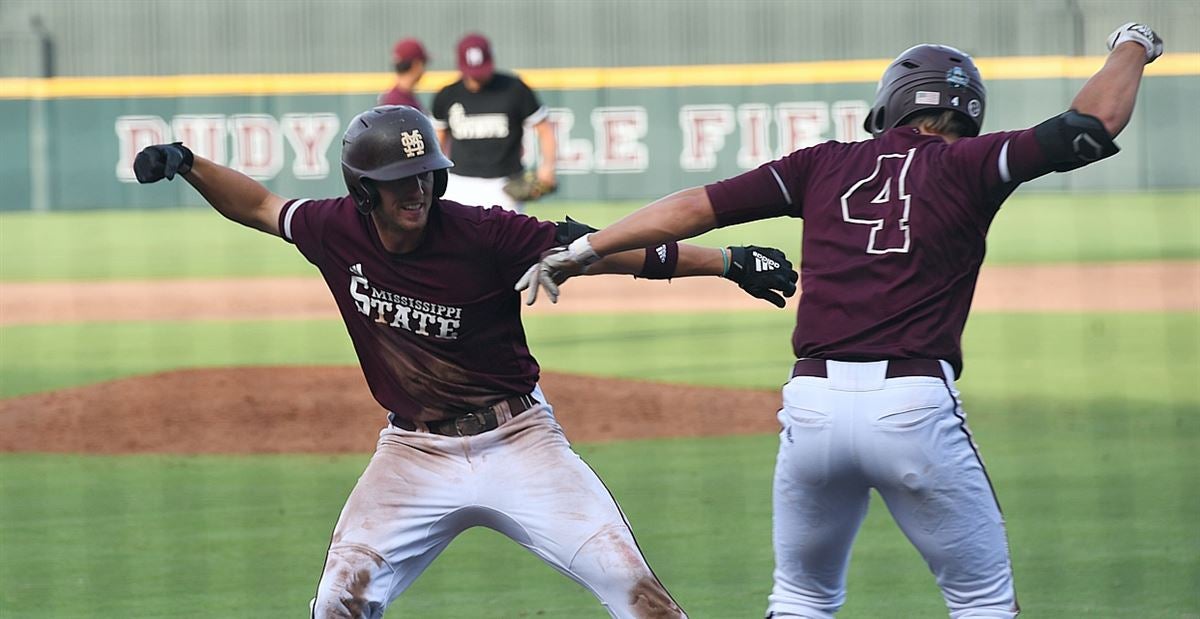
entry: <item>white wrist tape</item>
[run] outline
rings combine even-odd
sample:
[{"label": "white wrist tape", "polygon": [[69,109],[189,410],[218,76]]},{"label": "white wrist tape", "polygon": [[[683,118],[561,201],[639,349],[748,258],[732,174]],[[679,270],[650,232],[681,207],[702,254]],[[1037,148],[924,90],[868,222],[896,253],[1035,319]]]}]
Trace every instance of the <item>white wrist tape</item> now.
[{"label": "white wrist tape", "polygon": [[589,240],[590,234],[578,238],[568,246],[568,256],[570,260],[586,268],[588,266],[602,259],[593,249]]}]

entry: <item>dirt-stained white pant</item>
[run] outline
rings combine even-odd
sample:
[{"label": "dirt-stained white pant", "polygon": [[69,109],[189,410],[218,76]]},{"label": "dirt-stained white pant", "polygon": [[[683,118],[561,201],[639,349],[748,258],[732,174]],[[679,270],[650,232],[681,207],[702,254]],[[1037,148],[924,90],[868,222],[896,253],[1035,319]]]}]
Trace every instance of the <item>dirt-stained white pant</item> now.
[{"label": "dirt-stained white pant", "polygon": [[524,212],[524,203],[518,202],[502,190],[508,179],[504,177],[491,178],[471,177],[462,176],[449,173],[447,189],[444,197],[449,200],[472,206],[499,206],[507,210],[520,213]]},{"label": "dirt-stained white pant", "polygon": [[867,512],[870,488],[876,488],[900,528],[923,556],[935,576],[952,618],[1012,618],[1018,613],[1004,523],[1000,509],[967,426],[949,364],[942,363],[946,378],[924,377],[885,378],[886,362],[851,363],[826,361],[828,378],[797,376],[785,384],[779,418],[783,427],[774,480],[774,513],[773,532],[776,563],[773,590],[769,599],[768,617],[832,618],[844,603],[846,576],[852,542]]},{"label": "dirt-stained white pant", "polygon": [[614,618],[681,617],[685,616],[647,565],[619,506],[593,470],[571,448],[548,405],[540,405],[492,431],[469,437],[449,437],[388,427],[382,431],[375,454],[350,495],[334,531],[313,609],[314,618],[377,618],[462,531],[479,525],[501,532],[592,592]]}]

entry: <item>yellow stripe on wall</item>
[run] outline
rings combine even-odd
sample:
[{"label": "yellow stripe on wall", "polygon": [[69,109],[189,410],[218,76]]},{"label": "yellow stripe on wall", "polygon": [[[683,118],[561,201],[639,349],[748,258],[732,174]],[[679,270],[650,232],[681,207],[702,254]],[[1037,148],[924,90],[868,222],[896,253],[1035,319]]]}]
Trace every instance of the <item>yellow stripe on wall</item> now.
[{"label": "yellow stripe on wall", "polygon": [[[388,73],[234,74],[155,76],[32,78],[0,78],[0,99],[240,96],[303,94],[349,95],[381,93],[391,87],[393,77]],[[604,88],[645,88],[699,86],[741,86],[785,84],[876,83],[889,61],[877,59],[796,63],[598,68],[518,69],[522,78],[534,88],[557,90],[580,90]],[[1103,64],[1105,56],[984,57],[976,60],[985,80],[1088,78]],[[1200,53],[1165,55],[1146,68],[1146,76],[1200,76]],[[456,71],[427,72],[418,90],[422,92],[435,92],[458,78]]]}]

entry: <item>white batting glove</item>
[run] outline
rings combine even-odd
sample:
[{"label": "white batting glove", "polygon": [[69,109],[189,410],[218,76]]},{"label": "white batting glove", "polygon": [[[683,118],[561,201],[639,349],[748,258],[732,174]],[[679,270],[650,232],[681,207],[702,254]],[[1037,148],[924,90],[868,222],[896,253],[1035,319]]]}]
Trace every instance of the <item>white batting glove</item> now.
[{"label": "white batting glove", "polygon": [[514,286],[515,291],[529,290],[526,296],[526,305],[532,305],[536,300],[539,288],[544,288],[552,303],[556,303],[559,295],[558,285],[570,277],[586,271],[587,267],[601,259],[593,250],[588,239],[589,234],[577,239],[568,246],[553,249],[544,254],[539,262],[531,266]]},{"label": "white batting glove", "polygon": [[1135,42],[1143,46],[1146,50],[1146,64],[1151,63],[1163,53],[1163,40],[1148,25],[1131,22],[1121,26],[1108,36],[1107,46],[1110,51],[1120,44],[1126,42]]}]

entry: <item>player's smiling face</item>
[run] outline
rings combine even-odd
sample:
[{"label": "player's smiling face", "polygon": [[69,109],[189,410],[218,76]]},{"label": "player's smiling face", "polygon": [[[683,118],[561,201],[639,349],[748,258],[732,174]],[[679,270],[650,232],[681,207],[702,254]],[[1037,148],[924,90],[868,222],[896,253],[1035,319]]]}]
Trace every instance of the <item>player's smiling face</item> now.
[{"label": "player's smiling face", "polygon": [[379,182],[377,186],[381,199],[381,204],[373,213],[376,217],[376,221],[383,227],[399,233],[421,231],[427,223],[428,214],[434,198],[434,187],[433,172],[427,172],[422,174],[397,180]]}]

